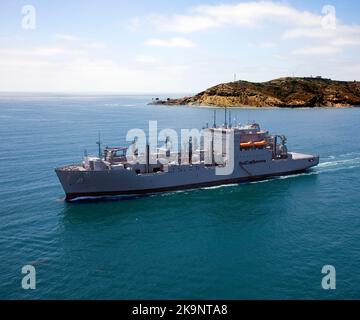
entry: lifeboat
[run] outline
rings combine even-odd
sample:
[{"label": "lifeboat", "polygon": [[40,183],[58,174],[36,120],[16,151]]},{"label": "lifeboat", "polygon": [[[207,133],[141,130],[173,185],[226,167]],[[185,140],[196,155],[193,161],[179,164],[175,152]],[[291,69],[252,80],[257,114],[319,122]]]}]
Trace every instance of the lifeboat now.
[{"label": "lifeboat", "polygon": [[263,141],[254,142],[254,146],[259,148],[260,147],[264,147],[268,144],[267,143],[265,140],[261,140]]},{"label": "lifeboat", "polygon": [[248,142],[240,143],[240,147],[244,149],[250,148],[253,147],[253,142],[251,141]]}]

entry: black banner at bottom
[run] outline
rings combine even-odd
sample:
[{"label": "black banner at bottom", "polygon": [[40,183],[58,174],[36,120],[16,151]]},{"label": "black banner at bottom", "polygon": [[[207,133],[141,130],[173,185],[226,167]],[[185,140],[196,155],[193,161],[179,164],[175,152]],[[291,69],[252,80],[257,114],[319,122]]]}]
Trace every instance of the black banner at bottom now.
[{"label": "black banner at bottom", "polygon": [[101,300],[90,301],[80,300],[76,301],[68,300],[55,301],[43,300],[38,301],[1,301],[0,306],[3,312],[8,308],[7,312],[14,315],[19,312],[24,312],[24,314],[31,314],[34,310],[38,316],[44,311],[49,315],[48,311],[57,316],[69,316],[68,309],[76,308],[83,315],[99,316],[112,315],[116,319],[157,319],[161,320],[172,319],[207,319],[211,318],[222,319],[237,319],[244,318],[245,315],[258,316],[269,315],[273,313],[277,315],[294,316],[310,316],[312,309],[318,308],[322,315],[333,314],[333,311],[339,307],[344,307],[348,313],[351,307],[358,308],[360,302],[356,301],[303,301],[285,300],[281,301],[223,300],[132,300],[107,301]]}]

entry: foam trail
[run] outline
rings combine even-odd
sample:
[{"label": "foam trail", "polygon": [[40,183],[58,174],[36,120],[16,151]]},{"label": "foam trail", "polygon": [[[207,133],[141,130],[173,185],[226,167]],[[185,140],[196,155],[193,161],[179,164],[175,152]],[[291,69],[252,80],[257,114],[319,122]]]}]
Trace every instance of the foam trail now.
[{"label": "foam trail", "polygon": [[328,168],[339,168],[346,169],[350,167],[355,167],[360,166],[360,157],[355,157],[355,158],[340,160],[329,161],[321,163],[317,166],[317,169],[321,171],[322,170]]},{"label": "foam trail", "polygon": [[360,152],[351,152],[347,153],[344,154],[338,156],[342,158],[348,157],[355,156],[360,156]]},{"label": "foam trail", "polygon": [[213,186],[209,187],[205,187],[202,189],[211,190],[225,187],[233,187],[239,185],[237,184],[224,184],[226,185]]}]

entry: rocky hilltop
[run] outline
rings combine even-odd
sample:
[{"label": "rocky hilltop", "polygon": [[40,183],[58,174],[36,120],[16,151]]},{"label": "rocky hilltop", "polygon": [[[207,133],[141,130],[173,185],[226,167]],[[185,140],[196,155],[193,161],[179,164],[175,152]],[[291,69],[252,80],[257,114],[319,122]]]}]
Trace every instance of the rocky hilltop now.
[{"label": "rocky hilltop", "polygon": [[360,106],[360,81],[336,81],[319,77],[313,78],[303,78],[285,77],[261,83],[256,83],[244,81],[239,81],[216,85],[191,97],[187,97],[176,99],[158,100],[160,99],[153,100],[152,104],[177,105],[211,105],[223,107],[294,107],[337,107]]}]

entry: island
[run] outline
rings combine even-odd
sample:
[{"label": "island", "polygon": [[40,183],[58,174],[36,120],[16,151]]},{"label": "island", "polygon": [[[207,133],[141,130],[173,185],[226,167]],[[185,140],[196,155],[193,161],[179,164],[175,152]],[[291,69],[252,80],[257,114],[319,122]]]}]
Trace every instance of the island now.
[{"label": "island", "polygon": [[172,99],[168,98],[164,100],[157,98],[153,99],[149,104],[156,105],[191,105],[208,106],[231,107],[256,107],[260,108],[273,107],[303,108],[306,107],[339,107],[360,106],[360,81],[337,81],[319,77],[286,77],[260,83],[244,81],[236,81],[217,85],[199,93],[193,96]]}]

